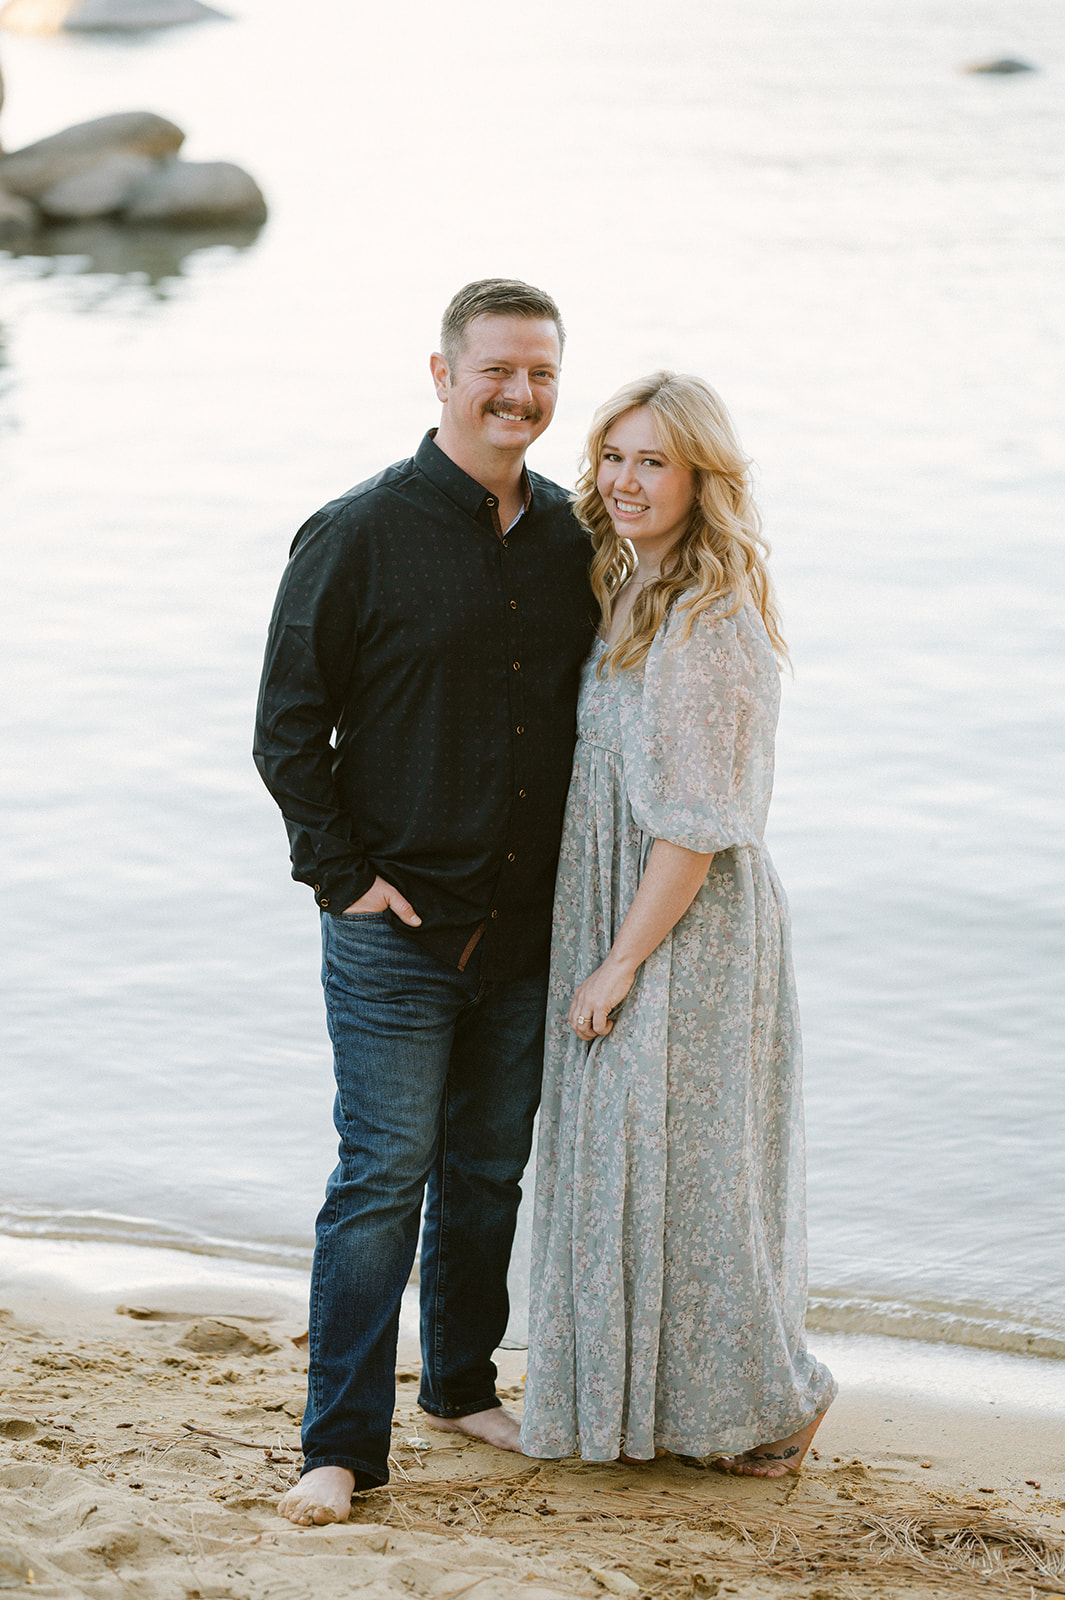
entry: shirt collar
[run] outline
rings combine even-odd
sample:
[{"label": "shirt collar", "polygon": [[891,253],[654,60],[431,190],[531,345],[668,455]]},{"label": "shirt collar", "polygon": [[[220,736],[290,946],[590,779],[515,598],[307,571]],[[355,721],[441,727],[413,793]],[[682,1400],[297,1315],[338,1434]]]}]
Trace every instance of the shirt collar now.
[{"label": "shirt collar", "polygon": [[[449,458],[435,443],[435,429],[430,429],[421,442],[414,457],[416,466],[457,505],[471,516],[476,517],[486,506],[495,510],[495,497]],[[523,500],[522,516],[528,511],[532,500],[532,488],[526,469],[522,469]]]}]

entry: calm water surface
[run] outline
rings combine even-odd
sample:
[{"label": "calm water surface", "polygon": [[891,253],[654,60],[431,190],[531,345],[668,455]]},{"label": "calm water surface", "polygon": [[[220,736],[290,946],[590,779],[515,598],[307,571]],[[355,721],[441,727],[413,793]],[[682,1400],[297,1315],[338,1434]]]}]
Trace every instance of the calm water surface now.
[{"label": "calm water surface", "polygon": [[[331,1148],[329,1062],[318,990],[316,916],[308,891],[289,882],[282,824],[249,763],[250,725],[266,618],[293,530],[314,507],[412,447],[436,415],[425,364],[442,304],[468,277],[513,273],[551,288],[570,323],[563,402],[533,464],[570,483],[590,409],[619,382],[663,363],[703,372],[729,398],[757,471],[796,668],[785,692],[771,845],[792,899],[807,1045],[812,1279],[817,1293],[876,1327],[916,1305],[1065,1335],[1062,1229],[1063,1065],[1062,569],[1065,30],[1057,2],[674,0],[656,9],[544,0],[532,17],[467,1],[352,10],[340,0],[241,0],[236,21],[143,40],[2,38],[8,148],[92,114],[145,105],[188,128],[190,156],[243,161],[267,190],[272,217],[260,236],[118,239],[99,229],[58,237],[55,256],[0,259],[0,469],[4,482],[2,766],[4,1028],[2,1229],[182,1245],[283,1263],[304,1261]],[[1029,57],[1041,71],[1004,80],[963,75],[963,62],[1005,53]]]}]

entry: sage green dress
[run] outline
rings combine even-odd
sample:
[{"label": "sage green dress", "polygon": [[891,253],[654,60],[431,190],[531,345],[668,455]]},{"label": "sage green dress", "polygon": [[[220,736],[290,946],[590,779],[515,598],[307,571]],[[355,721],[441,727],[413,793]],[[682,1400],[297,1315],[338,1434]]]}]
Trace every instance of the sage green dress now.
[{"label": "sage green dress", "polygon": [[[836,1392],[832,1376],[806,1350],[805,1184],[800,1041],[786,900],[762,840],[771,791],[780,677],[759,612],[749,605],[732,617],[704,614],[681,645],[682,610],[664,624],[642,668],[597,677],[600,644],[585,668],[578,715],[578,739],[557,882],[543,1098],[539,1126],[530,1305],[530,1352],[521,1444],[530,1456],[652,1457],[656,1446],[691,1456],[738,1451],[786,1437],[827,1407]],[[611,1034],[586,1045],[566,1024],[574,989],[605,957],[635,894],[653,842],[660,838],[715,857],[693,905],[643,964]]]}]

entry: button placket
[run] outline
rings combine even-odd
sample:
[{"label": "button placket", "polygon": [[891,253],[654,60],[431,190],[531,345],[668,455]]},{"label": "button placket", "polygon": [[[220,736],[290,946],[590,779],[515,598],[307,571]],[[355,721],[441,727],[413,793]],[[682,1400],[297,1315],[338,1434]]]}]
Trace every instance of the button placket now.
[{"label": "button placket", "polygon": [[[500,562],[504,580],[504,594],[508,594],[507,610],[510,614],[507,633],[510,646],[511,670],[508,686],[508,696],[512,717],[512,752],[514,780],[514,804],[526,797],[524,764],[525,732],[524,680],[523,675],[524,646],[520,620],[520,605],[514,594],[515,563],[509,559],[509,540],[505,537],[501,540]],[[518,864],[520,838],[516,837],[515,819],[513,815],[507,831],[510,836],[504,844],[505,856],[503,872]]]}]

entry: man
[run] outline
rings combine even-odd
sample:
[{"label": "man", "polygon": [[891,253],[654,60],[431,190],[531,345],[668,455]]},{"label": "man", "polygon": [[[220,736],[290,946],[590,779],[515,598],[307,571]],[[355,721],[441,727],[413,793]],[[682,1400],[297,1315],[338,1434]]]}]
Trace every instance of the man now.
[{"label": "man", "polygon": [[443,415],[415,453],[323,508],[297,534],[271,622],[257,721],[255,762],[286,818],[295,877],[311,885],[322,913],[324,993],[335,1064],[340,1152],[318,1220],[312,1281],[304,1475],[278,1509],[302,1526],[345,1519],[353,1491],[386,1483],[400,1300],[415,1257],[419,1211],[426,1195],[420,1271],[423,1374],[419,1399],[428,1423],[517,1450],[517,1421],[499,1407],[492,1358],[507,1323],[506,1273],[539,1090],[552,890],[572,754],[579,669],[594,637],[587,546],[562,488],[524,469],[525,453],[554,415],[564,331],[553,299],[520,281],[487,280],[467,285],[449,304],[431,371]]}]

